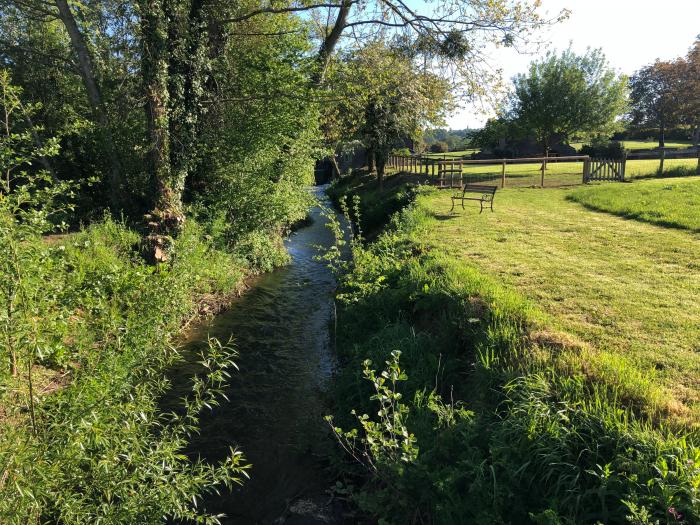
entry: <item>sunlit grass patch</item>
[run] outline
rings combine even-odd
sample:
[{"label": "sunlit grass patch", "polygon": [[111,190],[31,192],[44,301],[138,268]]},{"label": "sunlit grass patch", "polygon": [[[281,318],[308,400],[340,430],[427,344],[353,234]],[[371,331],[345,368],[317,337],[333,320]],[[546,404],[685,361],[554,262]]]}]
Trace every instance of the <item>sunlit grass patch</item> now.
[{"label": "sunlit grass patch", "polygon": [[700,177],[665,180],[659,179],[640,181],[630,184],[600,184],[578,189],[570,194],[569,198],[594,210],[608,212],[624,217],[666,226],[700,231]]}]

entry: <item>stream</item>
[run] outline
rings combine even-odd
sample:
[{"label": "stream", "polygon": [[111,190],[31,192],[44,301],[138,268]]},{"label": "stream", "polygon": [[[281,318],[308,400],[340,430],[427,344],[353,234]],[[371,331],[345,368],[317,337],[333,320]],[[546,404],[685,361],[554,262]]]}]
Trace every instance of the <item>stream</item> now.
[{"label": "stream", "polygon": [[[327,460],[335,445],[323,417],[327,414],[327,389],[335,367],[330,331],[333,309],[334,276],[325,263],[317,260],[318,246],[330,247],[335,241],[319,206],[310,210],[311,223],[290,235],[285,244],[291,258],[289,264],[254,280],[249,290],[226,311],[191,330],[183,351],[184,356],[196,356],[209,335],[225,343],[231,336],[239,355],[235,360],[240,370],[233,375],[226,393],[230,401],[203,415],[201,434],[195,437],[191,452],[209,461],[219,460],[226,456],[231,446],[238,446],[252,465],[249,479],[241,487],[206,501],[207,511],[227,514],[221,523],[252,524],[296,524],[341,523],[339,510],[326,491],[333,482]],[[191,360],[176,370],[173,380],[176,394],[182,394],[197,366]],[[322,185],[310,189],[319,201],[329,205]]]}]

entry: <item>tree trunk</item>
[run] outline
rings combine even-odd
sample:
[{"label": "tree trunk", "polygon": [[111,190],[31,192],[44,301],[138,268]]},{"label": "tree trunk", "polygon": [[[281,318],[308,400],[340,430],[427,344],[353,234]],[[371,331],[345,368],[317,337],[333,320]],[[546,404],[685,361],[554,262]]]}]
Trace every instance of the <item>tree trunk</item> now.
[{"label": "tree trunk", "polygon": [[659,138],[659,148],[664,148],[665,146],[665,127],[664,123],[661,123],[660,127]]},{"label": "tree trunk", "polygon": [[172,30],[169,37],[168,68],[169,98],[170,161],[174,179],[182,182],[183,188],[188,177],[197,161],[196,148],[199,129],[203,114],[202,99],[207,89],[209,74],[209,25],[205,20],[205,0],[190,0],[186,24],[170,24]]},{"label": "tree trunk", "polygon": [[79,69],[91,108],[99,124],[104,149],[108,156],[110,165],[109,170],[110,201],[114,209],[119,209],[122,203],[121,195],[122,187],[121,165],[109,124],[109,120],[104,107],[101,93],[96,79],[95,70],[89,50],[66,0],[55,0],[55,4],[58,8],[59,16],[67,31],[73,47],[78,57]]},{"label": "tree trunk", "polygon": [[389,154],[381,151],[375,151],[375,162],[376,166],[379,189],[383,189],[383,185],[385,170],[386,162]]},{"label": "tree trunk", "polygon": [[324,82],[326,72],[330,59],[345,28],[347,23],[348,16],[354,0],[343,0],[332,29],[326,37],[320,47],[317,58],[318,68],[313,77],[313,83],[318,86]]},{"label": "tree trunk", "polygon": [[696,148],[700,147],[700,125],[696,125],[694,129],[692,141],[695,148]]},{"label": "tree trunk", "polygon": [[375,172],[376,170],[376,163],[375,152],[373,148],[369,147],[368,147],[366,152],[367,158],[367,162],[368,170],[370,174]]},{"label": "tree trunk", "polygon": [[147,125],[148,159],[153,179],[155,194],[153,211],[146,217],[150,231],[147,240],[146,255],[155,262],[161,262],[167,259],[173,236],[179,232],[184,221],[181,199],[184,182],[171,168],[170,155],[170,132],[168,74],[169,61],[168,34],[168,17],[163,0],[143,0],[140,4],[140,22],[142,37],[142,77],[146,99],[145,112]]}]

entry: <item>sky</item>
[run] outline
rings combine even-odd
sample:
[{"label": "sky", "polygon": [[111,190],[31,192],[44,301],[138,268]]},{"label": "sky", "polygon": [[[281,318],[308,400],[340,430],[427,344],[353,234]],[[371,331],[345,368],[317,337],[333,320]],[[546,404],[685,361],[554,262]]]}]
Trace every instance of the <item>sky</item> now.
[{"label": "sky", "polygon": [[[602,48],[612,66],[621,73],[630,74],[641,67],[658,59],[667,60],[676,58],[685,54],[700,32],[700,0],[542,0],[541,12],[554,15],[567,7],[571,12],[570,18],[539,35],[548,42],[544,49],[565,49],[571,44],[575,52],[585,52],[587,47]],[[491,54],[494,66],[502,68],[506,80],[526,70],[528,63],[541,54],[520,54],[511,49],[498,49]],[[488,116],[475,106],[469,106],[453,113],[447,120],[448,126],[453,129],[482,126]]]}]

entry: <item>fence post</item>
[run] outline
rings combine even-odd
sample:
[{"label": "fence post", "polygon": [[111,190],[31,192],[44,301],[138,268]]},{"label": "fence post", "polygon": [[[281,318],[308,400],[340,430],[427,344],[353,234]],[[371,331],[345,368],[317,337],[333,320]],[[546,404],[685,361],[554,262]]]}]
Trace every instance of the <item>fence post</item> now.
[{"label": "fence post", "polygon": [[586,159],[584,159],[583,168],[583,181],[581,181],[585,184],[588,183],[589,179],[590,169],[590,157]]},{"label": "fence post", "polygon": [[700,175],[700,145],[698,145],[697,148],[697,154],[698,160],[697,164],[696,173],[698,175]]},{"label": "fence post", "polygon": [[505,159],[503,159],[502,164],[501,183],[501,188],[504,188],[506,183],[506,163]]}]

